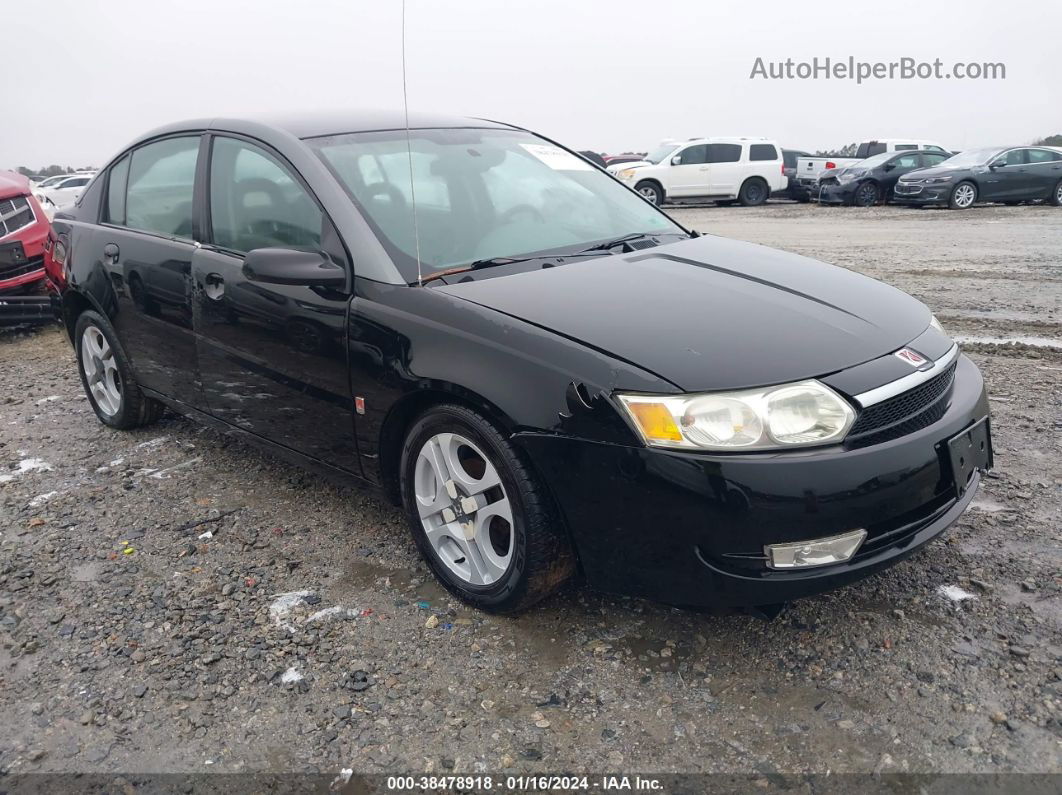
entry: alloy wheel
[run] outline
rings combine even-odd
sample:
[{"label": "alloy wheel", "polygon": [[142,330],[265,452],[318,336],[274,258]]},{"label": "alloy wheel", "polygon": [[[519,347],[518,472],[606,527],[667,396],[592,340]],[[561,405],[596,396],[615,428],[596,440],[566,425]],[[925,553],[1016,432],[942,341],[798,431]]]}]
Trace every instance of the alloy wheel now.
[{"label": "alloy wheel", "polygon": [[963,184],[956,187],[954,201],[956,206],[964,209],[970,207],[974,202],[976,196],[976,192],[973,186],[969,184]]},{"label": "alloy wheel", "polygon": [[122,384],[113,350],[101,330],[97,326],[89,325],[84,330],[81,341],[82,367],[89,389],[100,411],[109,416],[117,414],[122,406]]},{"label": "alloy wheel", "polygon": [[1060,181],[1056,189],[1056,202],[1060,205],[1062,205],[1062,181]]},{"label": "alloy wheel", "polygon": [[857,196],[857,202],[860,206],[869,207],[877,203],[878,197],[878,189],[872,184],[865,184],[859,188]]},{"label": "alloy wheel", "polygon": [[655,189],[649,186],[638,188],[638,193],[643,197],[655,205],[657,202],[657,193]]},{"label": "alloy wheel", "polygon": [[464,582],[476,586],[487,586],[497,583],[505,574],[512,559],[514,546],[513,509],[496,468],[482,451],[466,437],[453,433],[439,433],[428,439],[419,452],[414,471],[414,492],[421,523],[431,548],[443,565]]}]

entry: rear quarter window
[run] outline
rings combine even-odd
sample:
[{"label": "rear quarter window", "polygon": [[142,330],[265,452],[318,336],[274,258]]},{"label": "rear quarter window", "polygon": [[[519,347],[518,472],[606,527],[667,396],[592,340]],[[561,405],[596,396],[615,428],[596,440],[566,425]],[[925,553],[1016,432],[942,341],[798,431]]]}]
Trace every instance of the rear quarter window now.
[{"label": "rear quarter window", "polygon": [[778,154],[776,149],[773,145],[767,144],[754,144],[750,146],[750,161],[772,161],[778,159]]}]

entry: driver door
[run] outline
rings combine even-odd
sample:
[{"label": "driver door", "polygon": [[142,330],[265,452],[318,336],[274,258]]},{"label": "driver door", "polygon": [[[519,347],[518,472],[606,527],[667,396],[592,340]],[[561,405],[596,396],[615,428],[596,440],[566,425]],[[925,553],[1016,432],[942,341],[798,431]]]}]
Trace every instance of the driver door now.
[{"label": "driver door", "polygon": [[249,140],[215,134],[209,148],[209,197],[204,223],[204,244],[193,253],[192,270],[195,293],[193,318],[199,366],[207,408],[212,415],[236,427],[338,467],[361,474],[353,432],[353,403],[349,386],[345,342],[349,293],[330,288],[264,283],[248,278],[243,272],[244,255],[260,248],[320,251],[350,272],[350,264],[333,226],[305,184],[279,155]]},{"label": "driver door", "polygon": [[676,197],[704,195],[708,193],[708,185],[707,144],[696,144],[687,147],[672,156],[671,165],[668,172],[669,186],[667,190],[668,195]]}]

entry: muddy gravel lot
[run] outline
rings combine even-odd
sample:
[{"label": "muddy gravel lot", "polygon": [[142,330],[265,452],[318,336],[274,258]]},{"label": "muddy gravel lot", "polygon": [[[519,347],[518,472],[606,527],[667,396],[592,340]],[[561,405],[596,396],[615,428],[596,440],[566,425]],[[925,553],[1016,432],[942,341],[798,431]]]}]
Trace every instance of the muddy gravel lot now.
[{"label": "muddy gravel lot", "polygon": [[798,602],[771,623],[744,616],[710,616],[598,593],[576,585],[519,617],[501,618],[471,612],[437,587],[420,561],[399,512],[372,495],[335,488],[226,436],[173,415],[137,433],[114,432],[96,421],[82,395],[71,348],[58,329],[0,332],[0,772],[318,771],[407,772],[543,771],[742,772],[773,783],[801,773],[1062,771],[1062,210],[1046,207],[982,207],[965,213],[895,208],[860,210],[775,203],[762,208],[681,208],[674,214],[697,229],[808,254],[889,282],[923,299],[982,369],[990,389],[997,466],[969,511],[942,538],[891,570],[838,592]]}]

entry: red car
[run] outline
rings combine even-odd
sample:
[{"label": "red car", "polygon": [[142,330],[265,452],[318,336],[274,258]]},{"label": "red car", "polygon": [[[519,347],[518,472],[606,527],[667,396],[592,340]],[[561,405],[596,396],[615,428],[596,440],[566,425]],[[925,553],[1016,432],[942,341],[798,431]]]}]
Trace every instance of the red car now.
[{"label": "red car", "polygon": [[0,171],[0,294],[7,295],[28,292],[41,286],[46,277],[44,255],[51,229],[50,223],[41,206],[33,195],[28,179],[14,172]]}]

